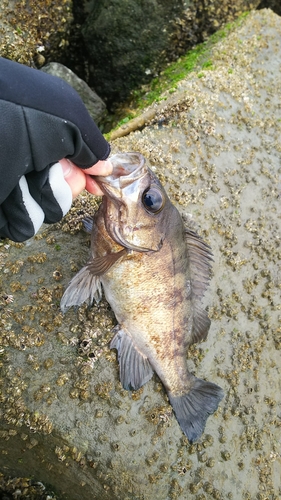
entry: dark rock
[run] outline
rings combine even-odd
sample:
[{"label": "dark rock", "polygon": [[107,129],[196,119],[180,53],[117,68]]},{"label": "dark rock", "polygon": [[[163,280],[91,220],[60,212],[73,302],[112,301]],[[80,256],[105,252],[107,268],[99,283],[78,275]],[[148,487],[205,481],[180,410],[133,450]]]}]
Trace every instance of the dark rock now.
[{"label": "dark rock", "polygon": [[280,0],[262,0],[258,7],[259,9],[268,8],[269,8],[275,12],[276,14],[281,15],[281,5]]},{"label": "dark rock", "polygon": [[88,3],[87,8],[88,13],[82,26],[82,32],[89,57],[89,83],[106,102],[110,107],[113,103],[124,101],[132,90],[149,81],[166,65],[168,61],[174,60],[195,44],[204,40],[224,23],[234,20],[241,13],[258,5],[259,0],[239,0],[235,2],[227,0],[195,0],[187,3],[182,0],[148,0],[144,2],[140,0],[102,0]]},{"label": "dark rock", "polygon": [[143,2],[132,0],[127,1],[119,0],[108,0],[104,2],[94,2],[91,6],[91,10],[82,29],[83,36],[89,55],[91,78],[91,82],[95,82],[97,90],[111,102],[124,99],[128,94],[129,89],[135,88],[143,81],[148,81],[160,69],[159,58],[164,62],[172,30],[172,23],[180,15],[182,8],[182,2],[178,0],[172,2],[168,0],[161,1],[150,0]]}]

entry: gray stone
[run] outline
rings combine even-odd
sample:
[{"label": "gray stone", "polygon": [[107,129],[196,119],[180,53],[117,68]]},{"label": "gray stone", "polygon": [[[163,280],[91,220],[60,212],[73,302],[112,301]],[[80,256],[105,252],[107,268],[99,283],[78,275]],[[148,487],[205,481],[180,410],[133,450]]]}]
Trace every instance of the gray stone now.
[{"label": "gray stone", "polygon": [[93,119],[98,123],[103,119],[104,119],[107,114],[106,106],[102,99],[81,79],[72,71],[65,66],[59,63],[55,62],[51,62],[41,68],[41,70],[47,73],[60,77],[73,87],[78,93],[82,99],[85,105]]},{"label": "gray stone", "polygon": [[281,51],[280,47],[281,19],[268,10],[251,13],[237,29],[215,46],[210,55],[212,68],[193,73],[179,84],[172,101],[168,92],[158,104],[154,122],[145,128],[113,142],[113,152],[140,150],[165,185],[170,197],[182,213],[190,213],[204,238],[211,244],[214,256],[213,276],[206,299],[212,324],[207,341],[192,348],[188,355],[189,368],[202,378],[210,379],[224,388],[225,397],[216,413],[208,419],[206,430],[199,442],[190,446],[178,426],[159,380],[155,377],[135,394],[123,391],[120,384],[115,352],[108,349],[115,318],[105,302],[91,308],[82,307],[63,316],[59,312],[59,300],[68,281],[86,261],[89,252],[87,235],[78,231],[81,219],[96,209],[95,200],[92,196],[81,195],[62,223],[42,230],[41,234],[25,244],[16,245],[6,241],[0,246],[1,286],[0,332],[1,338],[1,370],[0,469],[8,475],[32,475],[35,480],[49,483],[65,500],[112,499],[156,500],[196,498],[280,498],[280,275],[280,213]]}]

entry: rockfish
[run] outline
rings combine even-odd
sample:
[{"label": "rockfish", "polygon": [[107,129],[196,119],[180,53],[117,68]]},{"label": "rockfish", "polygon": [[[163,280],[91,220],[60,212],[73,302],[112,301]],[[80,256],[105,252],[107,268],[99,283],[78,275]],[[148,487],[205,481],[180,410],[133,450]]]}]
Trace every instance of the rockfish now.
[{"label": "rockfish", "polygon": [[150,379],[155,371],[163,383],[181,429],[191,443],[199,438],[203,431],[208,416],[214,412],[223,396],[223,390],[213,383],[198,379],[188,371],[186,353],[189,346],[206,338],[210,324],[206,311],[201,308],[200,303],[208,284],[212,258],[210,247],[193,231],[185,228],[180,214],[170,201],[164,189],[155,174],[146,166],[143,156],[137,153],[119,153],[110,158],[113,168],[112,174],[106,177],[94,177],[104,194],[102,202],[92,221],[91,238],[91,256],[89,261],[71,281],[61,300],[61,308],[64,313],[69,307],[100,300],[103,291],[114,312],[118,323],[110,347],[117,349],[121,382],[125,390],[137,390]]}]

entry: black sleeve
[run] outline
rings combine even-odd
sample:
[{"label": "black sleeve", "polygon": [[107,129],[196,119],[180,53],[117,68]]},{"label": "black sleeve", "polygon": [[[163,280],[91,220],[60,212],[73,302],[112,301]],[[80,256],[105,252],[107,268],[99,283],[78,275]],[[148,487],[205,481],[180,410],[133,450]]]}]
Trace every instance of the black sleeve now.
[{"label": "black sleeve", "polygon": [[[74,89],[61,79],[45,73],[0,57],[0,208],[0,236],[6,236],[11,237],[9,227],[9,208],[15,199],[20,199],[18,205],[22,205],[22,199],[15,195],[23,190],[18,188],[20,179],[24,176],[28,180],[31,176],[40,177],[45,179],[51,166],[63,158],[69,158],[78,166],[82,168],[88,168],[100,160],[106,159],[110,152],[110,147],[86,109],[81,99]],[[32,230],[28,234],[32,237]],[[18,236],[12,238],[19,240]]]}]

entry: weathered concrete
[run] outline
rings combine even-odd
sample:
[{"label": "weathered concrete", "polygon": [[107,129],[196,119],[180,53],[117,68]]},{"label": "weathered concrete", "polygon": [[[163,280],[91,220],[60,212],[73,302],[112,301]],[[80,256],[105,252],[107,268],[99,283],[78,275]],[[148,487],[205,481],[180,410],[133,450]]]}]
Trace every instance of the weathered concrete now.
[{"label": "weathered concrete", "polygon": [[191,446],[184,437],[172,413],[159,380],[155,377],[139,391],[133,394],[121,390],[115,354],[107,348],[114,320],[106,302],[89,310],[83,307],[62,317],[59,310],[59,299],[68,281],[87,259],[89,237],[76,230],[80,220],[95,209],[95,200],[89,196],[82,196],[62,223],[47,229],[26,244],[14,245],[7,241],[0,249],[2,306],[0,311],[2,355],[1,392],[1,442],[0,469],[8,475],[28,475],[52,485],[64,500],[103,499],[208,499],[277,500],[280,496],[280,346],[280,219],[281,45],[281,19],[269,10],[250,14],[243,24],[215,47],[210,57],[213,69],[195,72],[177,86],[178,104],[168,98],[158,105],[154,121],[141,132],[136,132],[113,142],[113,152],[138,150],[142,153],[165,185],[172,200],[182,212],[191,213],[202,234],[212,246],[215,260],[211,285],[206,298],[212,323],[208,340],[192,349],[188,356],[190,369],[223,387],[226,395],[215,415],[208,419],[206,430],[199,442]]}]

